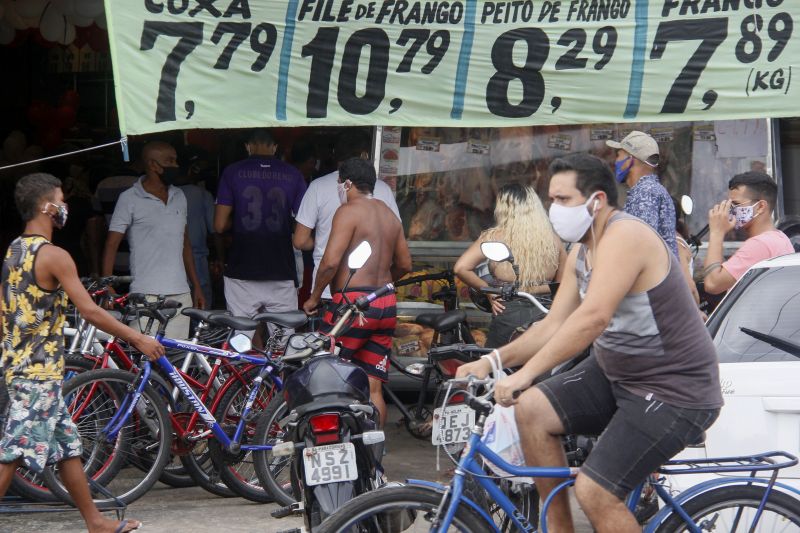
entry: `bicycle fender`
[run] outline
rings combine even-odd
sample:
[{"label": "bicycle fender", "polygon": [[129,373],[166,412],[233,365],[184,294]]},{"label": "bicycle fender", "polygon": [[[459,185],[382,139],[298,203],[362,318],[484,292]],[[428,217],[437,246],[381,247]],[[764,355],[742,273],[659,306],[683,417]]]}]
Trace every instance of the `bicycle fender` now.
[{"label": "bicycle fender", "polygon": [[[762,478],[737,477],[735,478],[722,478],[709,480],[693,486],[676,496],[674,500],[683,507],[686,502],[710,490],[725,486],[753,484],[767,486],[770,480]],[[673,509],[669,506],[665,504],[648,523],[643,533],[651,533],[673,513]],[[780,482],[776,482],[772,488],[779,488],[786,492],[793,493],[794,496],[800,497],[800,490]]]},{"label": "bicycle fender", "polygon": [[[415,486],[429,489],[441,494],[445,493],[448,487],[439,483],[424,480],[412,479],[407,479],[406,482],[407,485]],[[483,508],[474,502],[469,498],[462,494],[461,498],[464,502],[481,516],[485,520],[487,524],[491,526],[492,530],[499,533],[499,530],[494,521]]]}]

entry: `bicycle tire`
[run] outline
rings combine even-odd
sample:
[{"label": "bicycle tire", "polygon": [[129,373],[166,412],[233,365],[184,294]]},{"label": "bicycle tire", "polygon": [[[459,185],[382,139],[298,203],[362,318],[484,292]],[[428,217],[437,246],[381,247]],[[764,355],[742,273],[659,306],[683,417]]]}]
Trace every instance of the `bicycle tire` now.
[{"label": "bicycle tire", "polygon": [[184,488],[197,486],[196,482],[188,472],[178,456],[172,455],[169,462],[165,467],[160,476],[158,481],[175,488]]},{"label": "bicycle tire", "polygon": [[[342,531],[365,533],[394,533],[402,531],[406,533],[418,533],[430,531],[430,519],[441,504],[443,494],[427,488],[412,486],[387,486],[359,496],[349,501],[323,522],[314,533],[338,533]],[[462,504],[457,508],[452,527],[447,531],[457,531],[463,533],[485,533],[491,531],[484,518],[466,504]],[[411,510],[415,511],[412,516]]]},{"label": "bicycle tire", "polygon": [[[275,501],[282,506],[287,506],[297,501],[294,493],[292,479],[293,456],[273,457],[271,451],[258,451],[253,454],[255,470],[262,487],[266,489]],[[276,423],[288,414],[288,407],[284,398],[277,394],[260,416],[256,428],[254,444],[259,445],[267,445],[284,440],[286,434]]]},{"label": "bicycle tire", "polygon": [[[72,398],[67,407],[72,410],[79,405],[84,409],[76,423],[84,445],[84,459],[88,455],[92,460],[84,463],[84,470],[90,478],[110,492],[112,497],[101,495],[94,500],[100,506],[115,503],[114,497],[128,505],[143,496],[158,480],[171,454],[172,431],[166,406],[160,396],[149,386],[145,387],[140,402],[141,411],[137,409],[117,436],[109,452],[112,456],[105,459],[108,443],[98,435],[97,429],[104,427],[119,407],[130,386],[135,383],[137,376],[126,371],[111,369],[102,369],[84,373],[65,384],[63,393],[65,398]],[[54,469],[46,469],[45,474],[46,481],[55,495],[71,505],[75,505]],[[141,450],[147,450],[149,468],[141,479],[131,481],[131,476],[118,474],[124,469],[141,468],[143,454]],[[106,462],[98,466],[99,459]],[[143,412],[147,420],[142,418]]]},{"label": "bicycle tire", "polygon": [[[21,497],[37,502],[50,503],[59,503],[63,500],[52,493],[46,483],[42,474],[31,471],[23,467],[19,467],[12,478],[11,483],[9,488],[16,494]],[[94,368],[94,362],[80,356],[73,357],[67,356],[65,359],[65,367],[64,382],[82,373],[90,370]]]},{"label": "bicycle tire", "polygon": [[209,493],[226,498],[238,496],[221,480],[219,473],[211,460],[210,453],[208,449],[208,439],[198,441],[190,453],[181,456],[181,462],[188,473],[197,484]]},{"label": "bicycle tire", "polygon": [[[253,452],[231,453],[224,449],[216,438],[208,440],[208,446],[211,458],[223,482],[237,495],[258,503],[271,503],[273,499],[268,491],[260,484],[253,465]],[[250,386],[260,369],[256,367],[244,376],[246,383],[239,380],[232,383],[222,397],[215,410],[214,415],[220,425],[232,435],[250,391]],[[260,412],[266,408],[274,395],[275,388],[266,380],[261,383],[259,391],[251,409],[250,419],[246,424],[240,444],[252,442]]]},{"label": "bicycle tire", "polygon": [[[703,516],[719,531],[737,532],[749,530],[753,516],[760,505],[766,486],[731,485],[712,489],[691,499],[684,504],[683,508],[694,521],[702,526]],[[773,490],[768,499],[755,533],[765,533],[769,531],[800,531],[800,500],[784,493]],[[656,529],[657,533],[677,533],[686,531],[686,523],[674,512]],[[734,522],[728,522],[729,515],[722,512],[731,511]],[[735,516],[740,509],[742,511],[740,520],[736,523]],[[730,527],[726,524],[732,524],[734,528]],[[788,529],[784,526],[794,526]]]}]

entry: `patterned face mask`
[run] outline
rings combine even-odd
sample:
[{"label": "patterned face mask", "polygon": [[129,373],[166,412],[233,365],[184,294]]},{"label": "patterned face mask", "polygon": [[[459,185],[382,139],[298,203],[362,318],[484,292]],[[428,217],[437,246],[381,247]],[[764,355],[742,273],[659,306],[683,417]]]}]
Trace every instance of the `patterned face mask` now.
[{"label": "patterned face mask", "polygon": [[740,205],[732,207],[732,214],[735,218],[735,229],[740,229],[747,225],[757,215],[755,212],[755,206],[758,202],[757,200],[756,203],[752,205]]},{"label": "patterned face mask", "polygon": [[[68,215],[68,209],[66,205],[60,205],[48,202],[42,212],[49,215],[54,220],[54,224],[58,229],[63,228],[67,221]],[[54,206],[57,210],[55,214],[51,214],[47,212],[47,207],[50,205]]]}]

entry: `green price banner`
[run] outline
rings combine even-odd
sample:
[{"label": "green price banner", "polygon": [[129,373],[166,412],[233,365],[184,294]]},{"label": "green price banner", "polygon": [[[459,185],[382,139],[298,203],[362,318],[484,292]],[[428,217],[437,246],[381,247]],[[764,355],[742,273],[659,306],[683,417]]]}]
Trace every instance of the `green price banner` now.
[{"label": "green price banner", "polygon": [[800,40],[793,27],[800,14],[799,0],[511,0],[507,1],[317,0],[105,0],[122,134],[140,134],[174,129],[320,125],[367,125],[483,127],[548,124],[634,122],[752,118],[797,115],[800,83],[791,84],[800,62]]}]

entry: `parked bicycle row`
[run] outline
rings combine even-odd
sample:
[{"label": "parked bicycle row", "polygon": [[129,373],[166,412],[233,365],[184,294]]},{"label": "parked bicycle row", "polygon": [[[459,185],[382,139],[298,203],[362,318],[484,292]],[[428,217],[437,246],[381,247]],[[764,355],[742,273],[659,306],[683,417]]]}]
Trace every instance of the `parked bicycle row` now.
[{"label": "parked bicycle row", "polygon": [[[381,464],[384,436],[377,423],[377,412],[370,403],[370,386],[362,369],[336,356],[336,337],[356,321],[372,302],[395,289],[391,284],[342,305],[334,328],[328,333],[290,333],[306,324],[304,313],[262,314],[251,319],[217,311],[182,308],[164,297],[148,302],[138,294],[113,295],[106,287],[128,280],[108,278],[87,287],[97,302],[115,309],[120,320],[141,319],[144,331],[152,332],[171,353],[151,362],[124,343],[97,330],[76,314],[67,333],[69,344],[64,398],[82,436],[84,471],[94,483],[96,501],[101,507],[138,500],[159,480],[176,487],[195,483],[220,496],[239,495],[257,502],[279,502],[274,518],[302,513],[311,531],[450,531],[483,531],[492,527],[503,531],[528,530],[547,514],[549,499],[539,511],[539,496],[530,476],[561,478],[561,490],[574,483],[578,468],[591,448],[592,438],[573,435],[563,441],[572,466],[566,469],[523,467],[513,441],[487,443],[483,433],[498,436],[501,424],[491,402],[493,383],[505,375],[496,363],[492,379],[452,379],[452,363],[474,361],[490,352],[465,339],[464,311],[454,310],[418,319],[437,333],[423,368],[401,369],[421,380],[421,399],[410,410],[400,405],[413,436],[429,438],[459,466],[451,487],[419,481],[387,484]],[[780,451],[747,457],[670,462],[632,492],[626,503],[652,531],[705,531],[708,524],[752,523],[765,532],[771,527],[800,526],[800,503],[788,496],[772,474],[796,464],[797,459]],[[20,469],[14,483],[16,492],[47,501],[71,501],[57,470],[47,469],[41,477]],[[720,484],[670,495],[668,476],[708,472],[749,474],[753,481],[745,485]],[[164,337],[167,323],[179,312],[197,322],[189,341]],[[483,293],[540,302],[511,283],[483,289]],[[253,348],[247,335],[262,323],[274,326],[263,350]],[[484,253],[496,261],[514,260],[501,243],[483,246]],[[434,413],[428,413],[424,394],[432,380],[438,386]],[[370,254],[368,245],[356,249],[349,258],[354,272]]]}]

